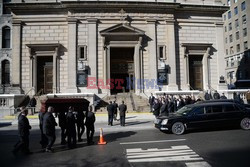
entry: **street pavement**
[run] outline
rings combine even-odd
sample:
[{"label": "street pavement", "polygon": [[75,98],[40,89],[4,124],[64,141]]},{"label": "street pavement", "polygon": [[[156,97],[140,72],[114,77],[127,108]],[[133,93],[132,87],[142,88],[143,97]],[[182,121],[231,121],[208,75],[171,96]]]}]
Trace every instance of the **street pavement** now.
[{"label": "street pavement", "polygon": [[24,155],[20,153],[15,156],[11,153],[13,146],[18,139],[17,134],[17,125],[13,119],[11,123],[1,121],[0,134],[0,158],[1,166],[59,166],[114,167],[163,167],[212,167],[249,167],[250,161],[250,131],[245,131],[238,128],[231,129],[227,129],[199,131],[192,131],[180,136],[169,133],[164,133],[153,127],[154,116],[150,113],[128,113],[125,127],[121,127],[118,121],[114,121],[114,126],[107,125],[107,114],[96,114],[95,135],[94,140],[96,144],[99,140],[99,129],[103,127],[104,139],[108,144],[102,145],[95,144],[90,146],[86,145],[86,134],[83,135],[84,142],[77,143],[77,148],[69,150],[66,146],[60,145],[60,129],[57,127],[56,133],[57,137],[54,147],[55,153],[46,153],[41,149],[39,144],[40,136],[37,119],[29,119],[32,125],[30,140],[30,148],[33,153],[32,155]]}]

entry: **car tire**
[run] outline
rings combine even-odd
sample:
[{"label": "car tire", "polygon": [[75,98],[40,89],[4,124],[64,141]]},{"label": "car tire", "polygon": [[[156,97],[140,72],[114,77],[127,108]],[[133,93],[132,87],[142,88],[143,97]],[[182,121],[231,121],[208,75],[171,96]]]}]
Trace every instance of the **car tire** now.
[{"label": "car tire", "polygon": [[250,130],[250,118],[249,118],[245,117],[247,118],[242,119],[240,125],[242,129],[246,130]]},{"label": "car tire", "polygon": [[181,122],[175,122],[172,126],[171,130],[172,128],[172,133],[176,134],[177,135],[182,135],[185,131],[185,127],[183,123]]}]

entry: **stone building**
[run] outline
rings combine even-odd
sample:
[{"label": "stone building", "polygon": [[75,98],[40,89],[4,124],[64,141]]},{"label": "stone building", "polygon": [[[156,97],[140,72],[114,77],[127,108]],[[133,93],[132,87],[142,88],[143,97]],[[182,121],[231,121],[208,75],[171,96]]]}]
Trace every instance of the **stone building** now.
[{"label": "stone building", "polygon": [[249,35],[250,29],[250,1],[244,0],[228,0],[224,3],[229,6],[230,6],[230,10],[229,10],[223,14],[224,24],[224,40],[225,48],[226,72],[226,76],[228,83],[229,88],[250,88],[250,67],[249,69],[250,61],[250,33]]},{"label": "stone building", "polygon": [[104,1],[62,0],[13,0],[5,5],[11,11],[12,21],[8,23],[11,30],[11,47],[12,51],[8,59],[10,63],[10,92],[14,94],[66,94],[93,94],[100,97],[121,92],[133,92],[138,95],[144,96],[154,92],[181,92],[202,91],[210,89],[218,90],[222,89],[219,80],[220,76],[225,76],[225,67],[223,41],[223,24],[222,15],[228,8],[219,0],[133,0],[121,1],[108,0]]}]

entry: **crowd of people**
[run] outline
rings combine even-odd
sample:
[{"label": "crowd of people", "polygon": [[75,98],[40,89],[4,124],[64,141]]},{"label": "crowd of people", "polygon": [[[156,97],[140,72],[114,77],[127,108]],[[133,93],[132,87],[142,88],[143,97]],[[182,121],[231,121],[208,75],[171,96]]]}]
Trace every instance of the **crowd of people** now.
[{"label": "crowd of people", "polygon": [[108,107],[107,105],[108,119],[108,125],[113,126],[113,120],[117,121],[118,109],[119,109],[120,120],[120,124],[121,126],[125,126],[125,120],[127,108],[127,107],[123,100],[122,102],[118,107],[118,103],[117,105],[116,101],[113,101],[113,104],[112,101],[110,101]]},{"label": "crowd of people", "polygon": [[[205,92],[204,97],[199,96],[196,98],[192,95],[168,95],[164,93],[165,94],[155,97],[151,92],[151,96],[149,98],[148,102],[150,106],[150,112],[152,112],[156,117],[166,115],[166,116],[170,114],[168,113],[173,113],[175,112],[182,107],[189,104],[193,104],[199,101],[207,100],[226,99],[228,99],[227,98],[224,93],[221,94],[219,93],[215,90],[213,94],[211,92],[207,91]],[[234,92],[233,95],[233,99],[240,102],[241,103],[243,103],[243,101],[240,93],[238,92]],[[250,103],[250,91],[247,91],[246,95],[245,93],[246,100]]]},{"label": "crowd of people", "polygon": [[[52,148],[54,143],[56,139],[56,128],[57,124],[55,119],[58,115],[59,124],[61,131],[61,144],[63,145],[67,144],[69,149],[76,147],[76,142],[77,142],[76,138],[78,137],[78,142],[82,142],[82,136],[85,130],[86,125],[87,144],[89,145],[94,144],[93,139],[95,129],[94,125],[95,121],[95,115],[92,111],[92,106],[89,106],[88,111],[85,112],[81,111],[74,111],[74,107],[70,106],[67,112],[60,112],[53,116],[54,108],[51,106],[49,106],[46,112],[39,112],[39,126],[41,134],[41,139],[40,143],[43,149],[47,152],[53,152]],[[29,121],[27,117],[28,111],[26,107],[21,107],[21,112],[18,117],[18,129],[19,139],[17,143],[16,143],[12,152],[15,154],[19,151],[23,151],[26,154],[30,154],[29,145],[29,136],[31,127]]]}]

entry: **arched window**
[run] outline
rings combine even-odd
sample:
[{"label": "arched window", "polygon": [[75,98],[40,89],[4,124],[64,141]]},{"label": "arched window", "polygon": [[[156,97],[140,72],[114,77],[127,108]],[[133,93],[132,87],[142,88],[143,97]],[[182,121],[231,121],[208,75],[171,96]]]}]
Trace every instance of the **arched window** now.
[{"label": "arched window", "polygon": [[10,84],[10,64],[8,60],[3,60],[1,66],[2,64],[2,83],[3,85]]},{"label": "arched window", "polygon": [[10,27],[6,26],[4,28],[3,26],[2,33],[2,48],[10,48]]}]

